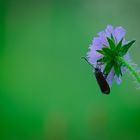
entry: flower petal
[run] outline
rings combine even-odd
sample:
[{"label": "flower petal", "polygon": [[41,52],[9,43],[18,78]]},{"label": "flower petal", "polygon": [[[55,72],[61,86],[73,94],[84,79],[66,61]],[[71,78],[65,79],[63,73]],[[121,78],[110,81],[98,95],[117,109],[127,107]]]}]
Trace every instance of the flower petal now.
[{"label": "flower petal", "polygon": [[115,73],[113,68],[107,77],[106,80],[108,83],[111,88],[113,81]]},{"label": "flower petal", "polygon": [[108,46],[108,42],[106,37],[106,33],[103,31],[99,33],[99,35],[98,33],[100,42],[102,45],[103,48],[105,44],[107,46]]},{"label": "flower petal", "polygon": [[103,48],[103,46],[101,42],[101,40],[98,36],[98,38],[94,38],[90,48],[93,49],[94,49],[94,51],[98,50]]},{"label": "flower petal", "polygon": [[[129,53],[127,53],[124,57],[125,60],[131,64],[131,61]],[[122,75],[126,73],[128,70],[126,67],[122,67],[121,69],[122,73]]]},{"label": "flower petal", "polygon": [[122,81],[121,77],[114,76],[114,78],[118,85],[119,83],[119,86],[122,82]]},{"label": "flower petal", "polygon": [[124,28],[120,27],[116,27],[114,31],[114,35],[117,41],[118,44],[123,37],[124,39],[125,33],[126,35],[126,30]]},{"label": "flower petal", "polygon": [[106,33],[106,37],[109,37],[110,38],[112,33],[113,36],[114,34],[114,30],[112,25],[108,25],[105,31]]},{"label": "flower petal", "polygon": [[97,65],[97,60],[98,60],[100,59],[104,56],[99,53],[95,51],[90,51],[87,55],[89,63],[96,65]]},{"label": "flower petal", "polygon": [[104,56],[96,51],[96,50],[100,50],[104,47],[103,46],[99,37],[98,38],[94,38],[91,45],[90,46],[90,50],[87,55],[89,63],[96,65],[97,65],[97,60],[101,59],[101,58]]}]

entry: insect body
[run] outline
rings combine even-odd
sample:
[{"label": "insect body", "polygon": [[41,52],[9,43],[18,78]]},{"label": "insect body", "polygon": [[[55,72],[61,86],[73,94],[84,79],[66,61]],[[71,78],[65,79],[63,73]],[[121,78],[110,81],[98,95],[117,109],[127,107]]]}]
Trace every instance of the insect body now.
[{"label": "insect body", "polygon": [[105,75],[101,72],[100,68],[96,67],[95,67],[88,62],[87,58],[83,57],[82,58],[86,60],[88,64],[89,64],[94,68],[95,72],[95,76],[98,84],[100,88],[102,93],[107,94],[111,93],[110,92],[110,88],[109,85],[106,80],[106,76],[103,76]]},{"label": "insect body", "polygon": [[102,92],[102,93],[107,94],[111,93],[110,92],[110,88],[107,82],[105,77],[99,68],[95,68],[95,76],[98,84]]}]

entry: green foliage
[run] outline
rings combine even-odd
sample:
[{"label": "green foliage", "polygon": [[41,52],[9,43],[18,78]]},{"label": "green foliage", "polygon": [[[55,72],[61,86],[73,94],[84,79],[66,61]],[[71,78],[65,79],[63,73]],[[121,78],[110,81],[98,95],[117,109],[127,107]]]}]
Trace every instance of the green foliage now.
[{"label": "green foliage", "polygon": [[114,65],[115,74],[119,77],[121,75],[122,77],[121,66],[119,63],[115,62]]},{"label": "green foliage", "polygon": [[132,41],[125,45],[121,47],[120,52],[120,56],[124,56],[128,51],[131,46],[132,46],[135,41],[134,39],[133,41]]},{"label": "green foliage", "polygon": [[108,42],[111,49],[114,49],[115,47],[115,41],[112,35],[112,39],[111,39],[107,37]]},{"label": "green foliage", "polygon": [[103,55],[103,58],[100,59],[96,62],[99,62],[106,65],[105,66],[105,67],[103,72],[107,75],[109,74],[112,68],[114,68],[115,72],[115,73],[118,77],[121,76],[122,76],[121,67],[122,65],[117,58],[119,57],[123,57],[128,51],[130,47],[134,44],[135,40],[132,41],[124,45],[122,45],[123,39],[123,37],[118,44],[115,44],[115,40],[112,34],[111,33],[111,38],[108,38],[107,36],[107,40],[109,44],[110,45],[103,48],[101,49],[103,50],[98,50],[96,51]]},{"label": "green foliage", "polygon": [[122,46],[122,43],[123,39],[117,44],[116,48],[116,52],[119,52]]},{"label": "green foliage", "polygon": [[113,66],[113,61],[109,61],[111,62],[107,62],[103,72],[105,75],[108,75],[110,72]]}]

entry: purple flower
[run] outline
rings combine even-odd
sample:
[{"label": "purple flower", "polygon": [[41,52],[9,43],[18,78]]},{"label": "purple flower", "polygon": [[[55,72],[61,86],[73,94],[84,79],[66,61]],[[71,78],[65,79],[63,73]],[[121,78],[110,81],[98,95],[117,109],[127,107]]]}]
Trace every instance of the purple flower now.
[{"label": "purple flower", "polygon": [[[122,40],[122,45],[124,45],[128,43],[125,39],[124,36],[125,38],[126,30],[124,28],[120,27],[113,28],[113,26],[109,25],[108,25],[106,29],[98,34],[98,37],[95,37],[93,40],[91,46],[90,44],[90,49],[87,56],[88,60],[88,62],[94,66],[95,67],[100,67],[101,71],[103,72],[106,65],[106,64],[99,65],[96,63],[98,63],[97,61],[104,57],[104,55],[96,51],[98,50],[102,50],[104,48],[110,48],[110,45],[107,38],[109,38],[113,37],[114,41],[114,42],[116,45],[120,43]],[[117,76],[115,72],[114,67],[112,67],[106,79],[109,85],[111,86],[114,78],[119,85],[122,81],[120,76]],[[129,54],[127,53],[122,57],[127,60],[129,59]],[[124,74],[126,72],[126,68],[125,67],[121,67],[122,74]]]}]

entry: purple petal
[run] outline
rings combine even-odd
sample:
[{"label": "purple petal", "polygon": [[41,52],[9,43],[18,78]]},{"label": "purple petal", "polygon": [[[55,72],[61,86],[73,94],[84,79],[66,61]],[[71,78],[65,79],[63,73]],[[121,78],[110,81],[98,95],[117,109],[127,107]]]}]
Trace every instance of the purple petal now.
[{"label": "purple petal", "polygon": [[124,45],[128,43],[128,41],[126,41],[125,37],[122,42],[122,45]]},{"label": "purple petal", "polygon": [[87,55],[89,63],[96,65],[97,64],[97,60],[98,60],[104,56],[96,51],[97,50],[101,50],[103,47],[102,42],[101,44],[100,38],[94,38],[92,44],[91,46],[90,44],[90,50]]},{"label": "purple petal", "polygon": [[125,67],[121,67],[122,75],[124,75],[127,71],[128,69]]},{"label": "purple petal", "polygon": [[114,31],[114,34],[118,44],[123,37],[124,39],[125,33],[126,35],[126,30],[124,28],[120,27],[116,27]]},{"label": "purple petal", "polygon": [[129,53],[127,53],[124,57],[124,58],[127,62],[131,63],[131,59]]},{"label": "purple petal", "polygon": [[117,77],[116,74],[114,78],[118,85],[119,83],[119,86],[122,82],[122,81],[121,77]]},{"label": "purple petal", "polygon": [[[127,53],[124,57],[125,60],[129,63],[131,63],[131,61],[129,53]],[[128,69],[125,67],[123,67],[121,68],[122,74],[125,74],[126,73]]]},{"label": "purple petal", "polygon": [[103,48],[103,46],[99,37],[98,38],[94,38],[91,45],[90,46],[90,50],[93,51],[99,50]]},{"label": "purple petal", "polygon": [[106,79],[110,87],[112,86],[112,84],[114,77],[115,73],[113,68],[109,74]]},{"label": "purple petal", "polygon": [[[103,31],[98,34],[99,35],[99,39],[101,44],[104,45],[108,46],[108,43],[105,32]],[[104,46],[103,45],[103,47],[104,47]]]},{"label": "purple petal", "polygon": [[96,65],[97,64],[97,60],[98,60],[104,56],[99,53],[95,51],[90,51],[87,55],[89,63]]},{"label": "purple petal", "polygon": [[108,25],[105,31],[106,33],[106,37],[109,37],[110,38],[112,33],[113,36],[114,34],[114,30],[112,25]]}]

